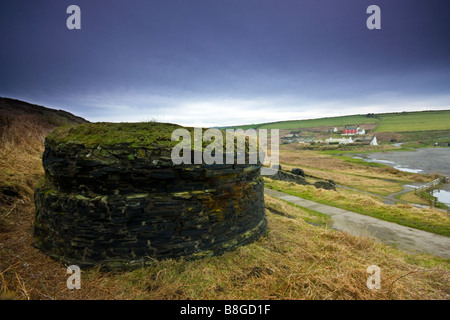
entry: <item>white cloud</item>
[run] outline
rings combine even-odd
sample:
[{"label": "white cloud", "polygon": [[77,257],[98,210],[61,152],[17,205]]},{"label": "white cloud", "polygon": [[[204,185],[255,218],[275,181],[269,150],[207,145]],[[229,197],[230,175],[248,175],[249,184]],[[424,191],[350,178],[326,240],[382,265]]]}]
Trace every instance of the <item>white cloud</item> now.
[{"label": "white cloud", "polygon": [[86,111],[88,120],[96,122],[100,121],[121,122],[137,122],[154,120],[162,122],[175,123],[186,126],[209,127],[248,124],[290,120],[308,119],[358,114],[443,109],[450,109],[450,95],[445,95],[434,97],[408,97],[400,96],[393,92],[378,93],[363,99],[359,98],[335,101],[331,100],[315,100],[302,97],[286,96],[274,96],[270,98],[232,98],[192,97],[180,95],[143,94],[130,91],[125,93],[118,91],[114,94],[90,95],[83,98],[81,103],[92,108]]}]

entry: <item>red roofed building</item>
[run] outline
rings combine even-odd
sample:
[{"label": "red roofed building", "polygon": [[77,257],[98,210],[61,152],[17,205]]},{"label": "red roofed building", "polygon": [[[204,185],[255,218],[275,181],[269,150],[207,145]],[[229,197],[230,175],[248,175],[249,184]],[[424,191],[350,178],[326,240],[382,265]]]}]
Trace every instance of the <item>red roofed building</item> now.
[{"label": "red roofed building", "polygon": [[344,130],[343,128],[343,133],[341,134],[346,135],[354,135],[358,134],[359,128],[359,126],[345,126]]}]

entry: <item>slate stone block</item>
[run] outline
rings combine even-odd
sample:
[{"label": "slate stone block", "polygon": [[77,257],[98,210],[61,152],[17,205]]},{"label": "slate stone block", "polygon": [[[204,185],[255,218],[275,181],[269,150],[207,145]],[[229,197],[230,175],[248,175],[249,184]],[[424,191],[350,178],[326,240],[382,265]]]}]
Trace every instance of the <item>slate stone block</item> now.
[{"label": "slate stone block", "polygon": [[263,182],[259,174],[260,165],[231,164],[203,165],[172,165],[170,157],[171,149],[154,147],[146,149],[133,148],[128,144],[120,144],[108,149],[72,144],[51,144],[46,141],[43,162],[46,178],[46,183],[35,191],[36,210],[34,232],[34,245],[48,255],[63,262],[87,267],[101,265],[111,269],[129,268],[143,265],[148,256],[158,259],[182,257],[192,259],[219,254],[254,241],[266,232],[267,224],[265,215]]}]

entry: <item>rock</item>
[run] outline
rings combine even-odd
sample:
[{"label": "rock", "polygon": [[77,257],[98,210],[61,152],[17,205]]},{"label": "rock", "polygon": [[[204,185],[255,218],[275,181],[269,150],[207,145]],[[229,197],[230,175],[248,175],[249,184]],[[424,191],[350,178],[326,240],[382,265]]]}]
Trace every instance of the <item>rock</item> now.
[{"label": "rock", "polygon": [[272,179],[284,181],[289,182],[294,182],[298,184],[305,185],[310,185],[310,183],[306,181],[306,180],[303,176],[299,175],[296,175],[292,173],[279,170],[277,173],[271,176],[268,176]]},{"label": "rock", "polygon": [[295,168],[291,170],[292,174],[297,175],[301,175],[299,176],[305,177],[305,174],[303,170],[298,168]]},{"label": "rock", "polygon": [[[227,164],[211,166],[205,165],[173,165],[170,159],[170,147],[154,145],[146,147],[152,152],[146,152],[142,146],[133,147],[130,141],[112,146],[88,146],[80,143],[65,143],[54,138],[46,139],[43,160],[45,172],[45,184],[35,191],[36,212],[34,230],[34,245],[48,255],[64,263],[87,267],[100,265],[109,269],[117,269],[141,266],[153,259],[175,258],[182,257],[189,259],[221,254],[254,241],[266,232],[267,222],[265,214],[263,181],[259,173],[259,165],[241,165]],[[71,141],[70,135],[65,138]]]},{"label": "rock", "polygon": [[[292,172],[278,171],[276,174],[269,176],[270,179],[279,180],[287,182],[293,182],[302,185],[311,185],[311,183],[310,183],[305,179],[303,170],[301,169],[293,169]],[[334,181],[330,180],[326,181],[318,181],[313,184],[315,188],[321,188],[329,190],[336,190]],[[295,170],[295,171],[298,174],[294,174],[294,171]]]},{"label": "rock", "polygon": [[336,190],[335,185],[329,182],[322,181],[318,181],[314,183],[314,185],[316,188],[320,188],[328,190]]}]

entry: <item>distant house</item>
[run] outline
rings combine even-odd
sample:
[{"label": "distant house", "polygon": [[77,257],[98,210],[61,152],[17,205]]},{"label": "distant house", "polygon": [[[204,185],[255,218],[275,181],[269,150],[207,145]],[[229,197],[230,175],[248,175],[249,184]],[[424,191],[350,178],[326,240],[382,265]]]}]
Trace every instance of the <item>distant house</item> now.
[{"label": "distant house", "polygon": [[365,129],[362,129],[358,126],[345,126],[344,130],[343,131],[342,135],[354,135],[358,134],[361,135],[365,135],[366,133]]},{"label": "distant house", "polygon": [[345,126],[344,130],[343,128],[343,133],[341,134],[346,135],[354,135],[358,134],[359,128],[359,126]]},{"label": "distant house", "polygon": [[375,135],[373,139],[370,143],[370,145],[378,146],[376,145],[378,145],[377,140]]},{"label": "distant house", "polygon": [[282,143],[285,144],[292,143],[294,142],[293,137],[294,139],[294,135],[292,134],[287,134],[286,136],[282,137]]},{"label": "distant house", "polygon": [[352,143],[354,142],[351,137],[349,138],[343,138],[339,139],[333,138],[329,137],[331,138],[325,140],[325,142],[329,144],[332,143],[345,144]]},{"label": "distant house", "polygon": [[309,143],[313,142],[313,138],[299,138],[298,141],[298,143]]}]

